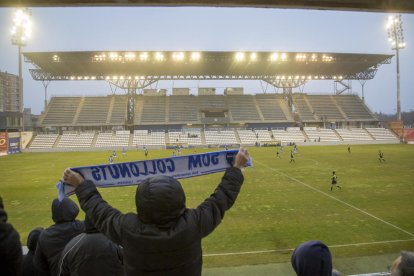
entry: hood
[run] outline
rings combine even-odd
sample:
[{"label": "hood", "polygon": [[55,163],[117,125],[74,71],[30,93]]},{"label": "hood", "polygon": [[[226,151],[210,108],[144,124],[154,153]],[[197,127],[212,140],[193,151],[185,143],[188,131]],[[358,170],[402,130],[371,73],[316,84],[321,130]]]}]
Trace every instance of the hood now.
[{"label": "hood", "polygon": [[7,214],[4,209],[4,206],[2,197],[0,195],[0,222],[6,223],[7,221]]},{"label": "hood", "polygon": [[301,244],[295,249],[292,255],[291,262],[294,269],[298,276],[332,276],[332,264],[331,253],[326,245],[319,241],[310,241]]},{"label": "hood", "polygon": [[185,194],[180,182],[171,177],[165,176],[156,176],[147,179],[137,187],[136,196],[136,204],[138,216],[141,220],[143,222],[147,224],[166,225],[174,221],[185,212]]},{"label": "hood", "polygon": [[36,249],[38,240],[40,235],[43,230],[44,229],[40,227],[34,229],[29,233],[27,241],[27,246],[29,250],[34,252]]},{"label": "hood", "polygon": [[5,212],[6,211],[0,208],[0,223],[6,223],[7,221],[7,213]]},{"label": "hood", "polygon": [[52,218],[55,223],[68,222],[75,220],[79,212],[79,208],[78,207],[73,201],[68,198],[64,198],[61,202],[57,199],[54,199],[52,203]]}]

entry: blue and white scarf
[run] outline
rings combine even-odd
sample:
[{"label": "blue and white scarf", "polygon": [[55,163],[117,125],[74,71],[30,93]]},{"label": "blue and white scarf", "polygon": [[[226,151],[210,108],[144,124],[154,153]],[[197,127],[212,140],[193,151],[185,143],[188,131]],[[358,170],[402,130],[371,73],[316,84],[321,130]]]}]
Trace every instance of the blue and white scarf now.
[{"label": "blue and white scarf", "polygon": [[[108,187],[114,187],[138,185],[148,178],[159,175],[170,176],[176,179],[189,178],[223,171],[227,168],[232,166],[234,158],[239,150],[226,150],[222,151],[205,153],[180,156],[176,156],[165,158],[121,163],[79,167],[72,168],[70,169],[81,174],[84,179],[93,181],[97,187],[105,188]],[[74,187],[61,181],[57,184],[59,199],[60,200],[67,196],[74,194]],[[246,166],[252,166],[251,159]]]}]

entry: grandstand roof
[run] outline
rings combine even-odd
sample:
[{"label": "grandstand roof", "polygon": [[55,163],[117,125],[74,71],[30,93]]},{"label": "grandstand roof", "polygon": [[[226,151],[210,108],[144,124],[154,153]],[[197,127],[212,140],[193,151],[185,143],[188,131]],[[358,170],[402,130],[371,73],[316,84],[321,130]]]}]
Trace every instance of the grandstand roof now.
[{"label": "grandstand roof", "polygon": [[148,79],[252,79],[277,78],[336,79],[372,79],[378,67],[382,64],[389,64],[393,55],[377,54],[333,53],[301,52],[208,52],[135,51],[88,51],[84,52],[24,52],[25,60],[34,64],[37,69],[30,69],[34,80],[87,80],[94,79],[98,80],[143,78]]},{"label": "grandstand roof", "polygon": [[222,1],[208,0],[159,0],[155,1],[147,0],[61,0],[4,0],[0,2],[0,7],[5,6],[28,6],[37,7],[52,6],[54,7],[61,6],[65,7],[72,6],[210,6],[233,7],[255,7],[270,8],[319,9],[342,10],[385,12],[414,12],[414,2],[409,0],[345,0],[255,0],[226,0]]}]

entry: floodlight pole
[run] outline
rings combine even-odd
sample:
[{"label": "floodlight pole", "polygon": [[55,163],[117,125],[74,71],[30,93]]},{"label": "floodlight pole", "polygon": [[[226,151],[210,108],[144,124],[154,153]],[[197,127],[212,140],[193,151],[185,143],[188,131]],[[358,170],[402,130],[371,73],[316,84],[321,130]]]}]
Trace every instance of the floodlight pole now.
[{"label": "floodlight pole", "polygon": [[397,119],[400,120],[401,120],[401,112],[400,95],[400,76],[399,59],[399,49],[400,48],[396,47],[396,58],[397,76]]},{"label": "floodlight pole", "polygon": [[22,69],[22,54],[21,52],[22,44],[21,41],[18,45],[18,73],[19,91],[19,96],[21,100],[21,108],[20,112],[22,113],[22,131],[26,130],[25,129],[25,123],[24,108],[23,89]]},{"label": "floodlight pole", "polygon": [[24,115],[23,81],[22,76],[22,47],[26,45],[26,40],[30,35],[30,19],[29,21],[30,10],[26,9],[25,11],[18,10],[15,15],[13,28],[12,29],[12,36],[11,40],[12,44],[18,46],[18,77],[19,97],[21,100],[20,106],[19,108],[22,115],[22,130],[24,131],[25,128]]},{"label": "floodlight pole", "polygon": [[388,37],[392,45],[392,50],[396,50],[396,59],[397,79],[397,120],[401,120],[401,115],[400,92],[400,80],[399,57],[399,50],[405,48],[402,23],[401,15],[396,16],[389,16],[387,25],[388,33]]}]

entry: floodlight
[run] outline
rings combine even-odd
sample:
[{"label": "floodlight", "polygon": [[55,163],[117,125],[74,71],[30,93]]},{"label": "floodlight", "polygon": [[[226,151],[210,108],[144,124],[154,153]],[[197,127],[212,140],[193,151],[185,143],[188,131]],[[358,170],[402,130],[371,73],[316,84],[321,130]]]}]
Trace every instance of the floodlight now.
[{"label": "floodlight", "polygon": [[238,61],[239,62],[244,60],[245,58],[245,54],[242,52],[238,52],[235,54],[235,58],[237,62]]},{"label": "floodlight", "polygon": [[71,76],[70,79],[73,80],[76,78],[73,76]]},{"label": "floodlight", "polygon": [[250,56],[250,61],[256,61],[257,59],[257,53],[251,53]]},{"label": "floodlight", "polygon": [[91,78],[92,80],[96,80],[96,76],[92,76]]},{"label": "floodlight", "polygon": [[299,79],[299,76],[297,75],[296,74],[295,79]]},{"label": "floodlight", "polygon": [[277,53],[273,53],[272,55],[271,53],[270,60],[273,61],[277,61],[279,58],[279,54]]},{"label": "floodlight", "polygon": [[184,57],[184,53],[182,52],[174,52],[172,55],[173,60],[176,61],[183,61],[185,56]]},{"label": "floodlight", "polygon": [[137,80],[139,79],[139,76],[135,76],[134,79]]},{"label": "floodlight", "polygon": [[111,78],[114,80],[117,80],[118,78],[119,77],[115,75]]},{"label": "floodlight", "polygon": [[282,53],[281,55],[281,59],[282,61],[286,61],[287,59],[287,54],[286,53]]},{"label": "floodlight", "polygon": [[155,60],[158,61],[163,61],[164,59],[164,54],[160,52],[156,52],[155,55]]},{"label": "floodlight", "polygon": [[149,56],[147,52],[144,52],[140,53],[139,57],[141,61],[147,61],[149,58]]},{"label": "floodlight", "polygon": [[120,76],[120,79],[123,80],[124,78],[124,76]]},{"label": "floodlight", "polygon": [[110,60],[114,61],[118,59],[118,53],[112,52],[109,54]]},{"label": "floodlight", "polygon": [[136,54],[132,52],[128,52],[130,53],[126,53],[124,56],[125,60],[128,61],[135,61],[136,58]]},{"label": "floodlight", "polygon": [[30,38],[32,30],[32,23],[30,20],[30,11],[27,9],[24,10],[20,9],[15,12],[13,20],[13,25],[11,30],[12,38],[12,44],[15,45],[26,46],[26,42],[28,38]]},{"label": "floodlight", "polygon": [[199,61],[201,58],[201,53],[199,52],[192,52],[191,55],[191,60],[194,61]]}]

